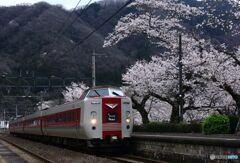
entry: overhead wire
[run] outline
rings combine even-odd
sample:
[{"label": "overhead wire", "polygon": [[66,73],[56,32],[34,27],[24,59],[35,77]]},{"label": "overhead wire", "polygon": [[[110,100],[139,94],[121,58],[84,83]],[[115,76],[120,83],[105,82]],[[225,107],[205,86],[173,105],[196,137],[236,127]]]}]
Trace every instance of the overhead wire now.
[{"label": "overhead wire", "polygon": [[52,43],[53,47],[59,39],[65,32],[65,31],[75,23],[78,18],[79,17],[83,14],[85,10],[89,7],[91,2],[93,1],[91,0],[88,1],[88,2],[82,10],[79,15],[74,18],[70,23],[69,25],[68,22],[68,21],[73,13],[74,13],[81,2],[81,0],[79,0],[74,9],[71,11],[61,27],[58,31],[58,35],[57,36],[54,40],[53,45]]},{"label": "overhead wire", "polygon": [[63,55],[67,55],[66,54],[71,52],[75,50],[77,47],[81,45],[87,40],[96,32],[100,29],[114,17],[119,13],[126,7],[135,0],[130,0],[128,1],[115,12],[112,15],[99,25],[91,32],[85,37],[75,45],[67,50],[64,54],[63,52]]},{"label": "overhead wire", "polygon": [[[74,18],[72,22],[68,25],[68,27],[72,26],[76,21],[84,12],[90,5],[90,4],[92,1],[93,0],[89,0],[89,1],[82,11],[81,11],[79,15]],[[66,29],[67,29],[67,28],[66,27]]]},{"label": "overhead wire", "polygon": [[57,36],[54,40],[53,46],[57,41],[59,37],[60,38],[65,27],[67,23],[71,16],[77,8],[81,2],[83,0],[79,0],[78,2],[72,11],[70,12],[65,20],[59,29],[57,33]]}]

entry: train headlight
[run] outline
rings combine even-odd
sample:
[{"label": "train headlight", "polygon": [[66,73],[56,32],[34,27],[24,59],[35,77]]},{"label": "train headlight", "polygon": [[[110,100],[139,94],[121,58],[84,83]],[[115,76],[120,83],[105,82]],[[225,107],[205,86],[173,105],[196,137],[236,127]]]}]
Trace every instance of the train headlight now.
[{"label": "train headlight", "polygon": [[95,111],[92,111],[90,115],[91,116],[91,120],[90,121],[92,125],[95,125],[97,122],[97,118],[96,120],[97,114]]},{"label": "train headlight", "polygon": [[91,124],[94,125],[96,124],[97,120],[95,119],[91,119]]},{"label": "train headlight", "polygon": [[131,115],[130,111],[126,111],[126,123],[130,123],[131,121]]}]

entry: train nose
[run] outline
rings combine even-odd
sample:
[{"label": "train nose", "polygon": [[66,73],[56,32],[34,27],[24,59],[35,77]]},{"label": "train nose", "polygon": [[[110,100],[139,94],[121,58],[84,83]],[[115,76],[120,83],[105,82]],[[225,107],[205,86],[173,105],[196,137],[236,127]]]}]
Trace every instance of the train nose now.
[{"label": "train nose", "polygon": [[122,110],[121,109],[121,98],[113,97],[106,97],[102,99],[102,127],[103,125],[102,132],[102,136],[104,140],[108,140],[108,139],[113,141],[116,139],[120,139],[122,138],[121,119]]}]

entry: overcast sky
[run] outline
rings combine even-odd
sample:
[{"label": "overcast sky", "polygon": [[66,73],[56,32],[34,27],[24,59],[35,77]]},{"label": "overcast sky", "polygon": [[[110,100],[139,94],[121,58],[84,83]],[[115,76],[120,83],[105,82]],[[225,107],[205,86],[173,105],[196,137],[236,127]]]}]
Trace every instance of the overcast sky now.
[{"label": "overcast sky", "polygon": [[[75,7],[79,0],[0,0],[0,6],[8,6],[24,3],[29,3],[33,4],[40,1],[45,1],[51,4],[60,4],[64,6],[65,8],[70,9]],[[80,6],[83,5],[87,4],[90,1],[88,0],[81,0]],[[92,0],[92,2],[99,1],[97,0]]]}]

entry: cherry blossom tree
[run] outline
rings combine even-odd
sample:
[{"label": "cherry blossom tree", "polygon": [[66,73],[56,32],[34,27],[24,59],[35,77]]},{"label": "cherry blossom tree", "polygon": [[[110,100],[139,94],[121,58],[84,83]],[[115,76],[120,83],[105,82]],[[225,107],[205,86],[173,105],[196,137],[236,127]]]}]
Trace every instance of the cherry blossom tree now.
[{"label": "cherry blossom tree", "polygon": [[191,7],[183,3],[176,0],[136,0],[128,6],[137,8],[137,13],[131,13],[121,18],[115,28],[114,32],[110,34],[106,39],[104,43],[104,47],[108,46],[113,45],[132,35],[140,34],[138,33],[146,34],[147,36],[153,43],[163,47],[170,48],[175,47],[176,43],[171,42],[176,39],[174,37],[178,34],[178,29],[182,29],[184,28],[181,23],[183,20],[190,19],[190,16],[195,15],[200,15],[204,13],[201,10],[195,7]]},{"label": "cherry blossom tree", "polygon": [[66,102],[69,102],[74,101],[79,99],[83,92],[89,88],[90,87],[88,87],[83,83],[78,83],[72,82],[70,86],[67,86],[65,91],[62,92],[63,95]]},{"label": "cherry blossom tree", "polygon": [[37,109],[40,110],[44,110],[48,108],[50,108],[56,105],[57,104],[53,101],[49,100],[50,101],[45,101],[37,103]]},{"label": "cherry blossom tree", "polygon": [[[228,109],[232,109],[238,108],[239,96],[239,63],[238,65],[239,57],[238,52],[234,53],[228,51],[226,47],[217,48],[208,40],[201,38],[196,34],[192,34],[184,26],[184,21],[189,20],[194,16],[199,15],[206,15],[214,21],[204,21],[201,23],[214,27],[214,23],[224,26],[224,20],[213,16],[212,9],[209,11],[189,6],[180,1],[174,0],[136,0],[130,6],[136,8],[138,12],[129,14],[120,19],[113,33],[109,34],[105,41],[104,46],[111,46],[119,42],[132,35],[145,34],[152,43],[165,49],[165,53],[161,53],[161,57],[152,57],[151,62],[139,61],[127,70],[126,74],[123,75],[123,80],[128,85],[125,89],[131,97],[134,105],[141,115],[144,123],[148,123],[148,112],[146,108],[146,103],[153,97],[167,103],[172,106],[171,122],[178,122],[178,70],[177,53],[178,43],[177,36],[181,31],[183,40],[183,52],[184,56],[183,60],[184,82],[184,112],[193,109],[215,109],[219,111],[220,108]],[[231,3],[234,7],[238,8],[238,1],[228,0],[227,3]],[[228,29],[232,30],[231,23]],[[238,14],[235,14],[236,18]]]},{"label": "cherry blossom tree", "polygon": [[216,29],[216,28],[225,32],[233,35],[240,34],[238,30],[239,30],[240,10],[240,1],[238,0],[220,0],[222,1],[216,0],[203,0],[203,9],[205,12],[205,14],[203,15],[207,16],[207,20],[206,17],[198,26],[206,27],[207,26],[212,27]]},{"label": "cherry blossom tree", "polygon": [[[196,56],[186,55],[184,58],[184,101],[185,101],[183,113],[189,110],[195,110],[197,109],[205,114],[204,111],[207,112],[214,110],[223,113],[232,112],[236,113],[236,106],[237,101],[235,101],[233,96],[222,87],[223,83],[227,83],[232,84],[231,87],[239,83],[239,79],[240,75],[234,75],[229,73],[230,72],[234,73],[235,71],[240,72],[239,66],[235,67],[231,65],[222,65],[219,63],[226,63],[226,54],[221,57],[219,56],[220,61],[215,58],[216,54],[203,50],[201,55],[197,53],[190,53]],[[171,57],[167,59],[162,57],[152,57],[151,62],[139,61],[134,65],[128,69],[127,73],[123,75],[123,79],[128,86],[124,89],[131,96],[134,106],[134,108],[138,110],[142,116],[143,123],[148,123],[148,118],[147,101],[153,97],[169,104],[172,107],[171,122],[175,122],[178,121],[178,72],[177,61],[175,57]],[[229,82],[223,79],[228,74]],[[238,86],[233,90],[239,91]],[[222,82],[216,82],[217,79]],[[221,66],[224,69],[220,69]],[[233,70],[232,68],[237,68]],[[233,82],[232,80],[237,80]]]}]

